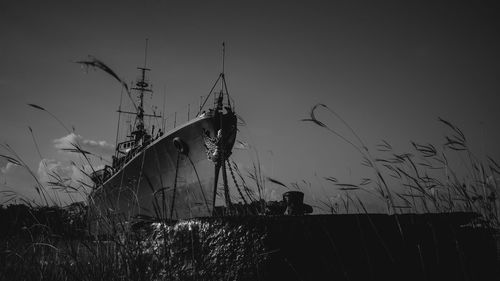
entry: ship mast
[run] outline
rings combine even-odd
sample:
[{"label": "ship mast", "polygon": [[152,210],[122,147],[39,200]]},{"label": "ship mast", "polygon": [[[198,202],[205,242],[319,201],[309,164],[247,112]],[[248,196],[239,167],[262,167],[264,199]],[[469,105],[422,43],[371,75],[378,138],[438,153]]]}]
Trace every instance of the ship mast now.
[{"label": "ship mast", "polygon": [[141,71],[141,75],[135,85],[132,89],[138,91],[139,95],[138,96],[138,104],[136,116],[136,131],[132,132],[135,136],[137,140],[141,139],[146,133],[145,125],[144,120],[145,113],[144,112],[144,95],[147,93],[152,94],[152,91],[148,82],[146,78],[146,71],[151,71],[151,69],[147,68],[147,57],[148,39],[146,39],[144,66],[137,68]]},{"label": "ship mast", "polygon": [[139,103],[137,113],[137,123],[136,127],[137,131],[143,131],[145,130],[144,119],[144,97],[145,93],[152,93],[152,91],[149,87],[149,85],[147,82],[145,73],[146,71],[150,71],[151,70],[145,67],[138,67],[139,70],[141,70],[141,75],[140,79],[136,82],[136,87],[131,88],[139,92],[138,101]]},{"label": "ship mast", "polygon": [[[227,85],[225,78],[225,41],[222,44],[222,70],[212,87],[209,93],[201,104],[198,112],[195,116],[199,116],[201,113],[210,96],[213,94],[215,100],[214,108],[217,112],[223,109],[224,94],[227,98],[227,108],[233,110],[234,112],[234,108],[231,102]],[[213,90],[220,82],[221,90],[218,92]]]},{"label": "ship mast", "polygon": [[145,94],[152,94],[153,92],[146,76],[146,72],[152,70],[147,67],[147,59],[148,39],[146,39],[146,43],[144,63],[144,67],[137,67],[140,71],[140,76],[135,84],[131,89],[136,91],[138,93],[137,97],[137,101],[138,105],[134,104],[135,109],[136,107],[136,112],[124,111],[119,108],[118,112],[128,114],[135,115],[135,127],[131,133],[130,131],[131,136],[137,145],[142,139],[146,140],[151,138],[146,129],[144,117],[149,117],[160,118],[161,116],[154,114],[149,114],[145,113],[144,104],[144,98]]}]

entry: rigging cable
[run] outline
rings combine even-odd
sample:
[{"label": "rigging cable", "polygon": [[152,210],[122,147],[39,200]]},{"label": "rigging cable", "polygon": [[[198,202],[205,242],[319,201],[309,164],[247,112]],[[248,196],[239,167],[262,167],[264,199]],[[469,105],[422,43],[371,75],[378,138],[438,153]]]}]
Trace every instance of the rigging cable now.
[{"label": "rigging cable", "polygon": [[176,196],[177,182],[178,173],[179,167],[179,163],[181,154],[182,153],[178,152],[176,164],[176,168],[175,173],[174,183],[172,199],[170,214],[170,220],[172,220],[174,208]]},{"label": "rigging cable", "polygon": [[193,161],[192,160],[189,156],[188,154],[187,156],[192,166],[198,181],[199,185],[204,201],[207,208],[207,211],[210,212],[209,205],[207,200],[202,186],[201,183],[198,173]]},{"label": "rigging cable", "polygon": [[244,201],[245,205],[249,204],[248,203],[245,198],[240,188],[233,171],[231,165],[229,161],[229,159],[226,160],[233,180],[236,188],[239,194],[243,201]]}]

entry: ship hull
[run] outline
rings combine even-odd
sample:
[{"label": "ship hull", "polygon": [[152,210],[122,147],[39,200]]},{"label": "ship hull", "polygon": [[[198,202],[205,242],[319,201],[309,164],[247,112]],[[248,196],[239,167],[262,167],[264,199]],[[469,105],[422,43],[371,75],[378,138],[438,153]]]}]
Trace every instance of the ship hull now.
[{"label": "ship hull", "polygon": [[221,144],[225,151],[230,151],[235,141],[236,133],[236,116],[232,113],[203,117],[199,117],[166,133],[144,148],[141,152],[137,153],[101,185],[96,187],[89,197],[94,216],[100,217],[119,216],[126,220],[130,220],[139,217],[150,217],[158,219],[169,219],[173,220],[207,216],[211,215],[213,207],[215,175],[215,161],[209,157],[210,152],[207,148],[207,138],[215,139],[219,130],[223,132]]}]

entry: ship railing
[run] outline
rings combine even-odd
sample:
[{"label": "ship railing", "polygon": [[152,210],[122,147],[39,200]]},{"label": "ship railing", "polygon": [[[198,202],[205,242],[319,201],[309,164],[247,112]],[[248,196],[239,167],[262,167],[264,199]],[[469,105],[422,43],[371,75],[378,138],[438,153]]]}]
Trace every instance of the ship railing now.
[{"label": "ship railing", "polygon": [[120,159],[120,164],[115,168],[115,172],[120,170],[121,169],[136,155],[146,147],[148,143],[141,146],[137,147],[130,151],[127,155]]},{"label": "ship railing", "polygon": [[191,101],[184,106],[175,110],[164,116],[163,121],[163,132],[167,132],[176,128],[198,117],[197,114],[200,110],[201,102],[204,96],[200,96],[199,101],[193,100]]},{"label": "ship railing", "polygon": [[[202,108],[202,102],[205,100],[206,96],[200,96],[199,101],[192,101],[185,106],[170,113],[164,116],[163,121],[162,128],[163,132],[167,132],[176,128],[200,116],[208,114],[212,110],[216,107],[216,95],[211,95],[215,97],[209,102],[207,102]],[[222,105],[224,109],[230,108],[234,113],[234,101],[229,95],[224,95],[224,99]],[[230,101],[227,101],[229,97]]]}]

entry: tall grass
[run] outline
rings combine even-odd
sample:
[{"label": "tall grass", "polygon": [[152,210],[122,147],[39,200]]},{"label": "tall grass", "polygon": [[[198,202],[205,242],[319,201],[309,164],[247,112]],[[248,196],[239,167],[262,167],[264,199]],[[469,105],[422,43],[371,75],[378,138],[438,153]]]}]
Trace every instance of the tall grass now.
[{"label": "tall grass", "polygon": [[[50,190],[79,194],[86,199],[92,187],[84,180],[72,183],[56,172],[49,172],[49,182],[43,183],[22,158],[6,143],[1,146],[6,153],[0,156],[11,164],[25,169],[35,182],[34,187],[40,203],[36,205],[12,191],[1,191],[6,204],[18,198],[28,206],[22,211],[17,207],[1,212],[9,219],[16,218],[8,231],[0,231],[0,280],[231,280],[255,277],[253,270],[263,261],[262,232],[255,232],[217,220],[207,221],[200,219],[177,223],[166,218],[164,189],[157,189],[154,198],[154,217],[120,217],[109,210],[95,210],[91,201],[84,206],[72,202],[72,208],[55,207],[59,201],[51,195]],[[464,134],[458,127],[443,119],[438,119],[450,132],[441,146],[411,142],[413,151],[401,153],[395,152],[390,143],[384,140],[374,151],[370,150],[353,128],[337,113],[324,104],[317,104],[312,108],[309,118],[303,119],[329,132],[352,146],[360,155],[363,165],[371,169],[372,175],[363,179],[357,184],[341,182],[333,176],[325,176],[324,180],[341,192],[341,206],[330,200],[317,200],[331,213],[350,212],[369,213],[356,191],[362,191],[377,196],[391,214],[466,211],[480,213],[491,226],[499,227],[498,177],[500,166],[491,156],[484,161],[474,155]],[[232,194],[237,199],[241,199],[249,208],[237,210],[239,205],[235,203],[235,210],[225,214],[244,215],[265,215],[273,205],[266,204],[268,184],[278,185],[287,190],[293,189],[309,192],[312,184],[306,181],[287,184],[265,175],[256,151],[256,160],[249,171],[242,171],[235,162],[227,161],[231,182],[237,192]],[[92,158],[103,158],[84,150],[78,143],[65,150],[77,154],[81,162],[71,164],[89,178],[94,169]],[[317,110],[325,110],[347,128],[350,136],[343,135],[317,118]],[[78,64],[103,70],[121,83],[131,98],[127,84],[110,68],[100,61],[92,57]],[[465,175],[448,161],[452,153],[463,155],[468,162]],[[37,104],[27,104],[32,108],[48,113],[69,133],[71,132],[57,116]],[[42,158],[33,129],[29,128],[38,155]]]},{"label": "tall grass", "polygon": [[[235,229],[217,221],[210,222],[196,221],[185,224],[178,224],[167,219],[161,209],[165,202],[161,202],[162,190],[157,191],[156,207],[153,217],[128,217],[118,216],[110,210],[96,210],[91,202],[85,202],[85,206],[78,212],[68,212],[54,196],[52,191],[78,194],[87,199],[92,188],[85,179],[73,183],[56,171],[48,172],[49,181],[43,182],[14,149],[4,143],[3,148],[6,153],[0,155],[3,159],[27,171],[35,183],[34,187],[39,198],[33,202],[12,190],[2,191],[3,204],[8,204],[18,199],[26,206],[19,215],[20,223],[11,225],[12,232],[0,233],[0,280],[196,280],[207,278],[214,280],[225,279],[255,274],[249,269],[261,260],[255,255],[262,246],[255,235],[242,228]],[[265,179],[259,164],[254,165],[253,170],[247,172],[241,171],[236,163],[228,161],[228,168],[239,198],[253,207],[233,214],[253,214],[264,213],[265,209],[264,195]],[[90,178],[90,173],[95,171],[93,158],[103,158],[83,149],[78,143],[74,143],[71,148],[63,149],[78,156],[80,163],[71,163],[85,176]],[[48,113],[67,130],[66,126],[56,116],[43,107],[29,103],[30,107]],[[30,132],[41,160],[43,161],[34,132],[30,127]],[[243,252],[229,251],[235,248],[236,243],[242,243],[248,246],[238,248]],[[190,239],[193,248],[186,250],[186,239]],[[5,210],[15,210],[20,205],[12,205]],[[70,206],[78,206],[77,202],[71,202]],[[5,221],[10,222],[11,217],[5,216]],[[228,255],[234,255],[231,259],[227,259]],[[216,248],[213,243],[218,243]]]},{"label": "tall grass", "polygon": [[[336,112],[324,104],[317,104],[311,110],[310,117],[301,121],[309,122],[331,133],[353,147],[360,155],[362,159],[361,164],[371,169],[374,175],[362,179],[356,184],[339,182],[337,178],[330,176],[323,177],[326,181],[336,186],[338,190],[344,192],[342,200],[345,211],[349,213],[349,205],[365,208],[363,203],[355,192],[360,191],[366,192],[376,195],[386,206],[389,212],[396,214],[405,213],[453,212],[462,211],[479,213],[491,226],[500,227],[500,202],[498,197],[499,187],[500,165],[491,156],[487,156],[483,159],[477,156],[470,147],[468,139],[465,135],[457,126],[439,117],[438,121],[446,128],[445,142],[439,145],[410,141],[412,150],[405,152],[396,152],[388,141],[383,141],[377,145],[375,151],[370,150],[351,126]],[[318,110],[325,110],[332,118],[340,120],[342,125],[346,127],[350,133],[349,137],[339,133],[339,128],[332,128],[316,117]],[[327,201],[323,200],[322,204],[332,212],[338,212],[340,208]],[[459,164],[449,161],[453,156],[463,160]]]},{"label": "tall grass", "polygon": [[[54,188],[69,192],[88,192],[89,187],[82,182],[70,186],[60,174],[50,173],[51,181],[46,185],[38,180],[34,171],[29,171],[36,183],[35,188],[43,206],[32,206],[27,209],[31,222],[13,227],[18,233],[4,233],[0,247],[0,280],[199,280],[203,279],[220,280],[250,279],[256,277],[255,270],[263,260],[259,253],[265,252],[262,242],[262,232],[253,232],[245,228],[231,226],[227,222],[195,220],[178,223],[170,222],[160,213],[143,223],[133,223],[135,218],[122,218],[106,212],[94,213],[98,216],[91,218],[105,231],[89,232],[88,216],[81,210],[50,221],[40,216],[54,200],[47,190]],[[313,108],[311,118],[304,120],[327,130],[355,147],[363,159],[362,164],[372,169],[373,175],[362,179],[357,184],[341,182],[333,176],[325,176],[324,181],[335,186],[342,193],[340,206],[321,199],[328,212],[339,213],[342,208],[347,212],[368,213],[367,208],[356,192],[361,191],[375,195],[386,204],[388,212],[393,214],[468,211],[480,213],[489,225],[499,227],[498,183],[495,178],[500,172],[500,166],[493,158],[487,157],[484,163],[469,148],[467,139],[461,130],[448,121],[439,120],[450,132],[445,138],[446,142],[441,146],[411,142],[412,152],[395,152],[389,141],[382,141],[373,152],[362,142],[360,137],[349,127],[355,139],[349,139],[316,118],[315,112],[323,108],[337,117],[329,107],[322,105]],[[294,189],[308,192],[312,184],[306,181],[288,184],[266,176],[259,162],[255,163],[249,171],[241,171],[236,163],[228,161],[230,179],[238,192],[233,194],[254,207],[248,214],[265,214],[271,205],[266,204],[265,194],[269,184],[277,185],[287,190]],[[467,174],[463,175],[450,161],[451,154],[464,155],[467,160]],[[26,163],[6,144],[5,148],[10,154],[0,156],[12,164],[29,169]],[[91,155],[76,144],[72,152],[79,154],[84,164],[92,165]],[[78,224],[81,230],[70,236],[67,231],[75,228]],[[372,225],[376,235],[380,235],[376,226]],[[5,192],[6,196],[15,197],[13,193]]]}]

